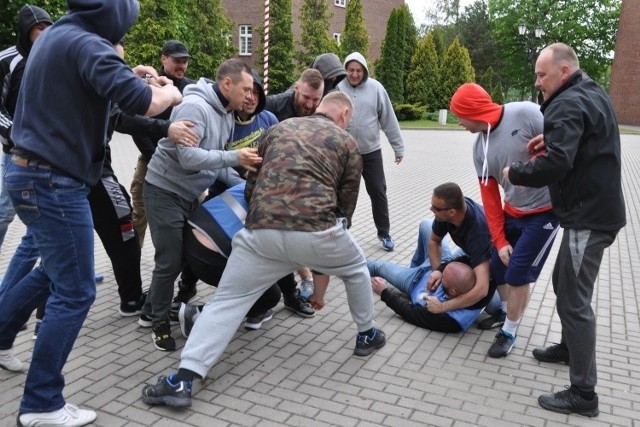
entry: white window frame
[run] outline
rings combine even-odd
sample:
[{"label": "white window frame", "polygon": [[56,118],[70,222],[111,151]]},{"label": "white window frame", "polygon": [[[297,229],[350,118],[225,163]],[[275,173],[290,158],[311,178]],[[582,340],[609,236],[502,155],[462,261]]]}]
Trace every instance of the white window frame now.
[{"label": "white window frame", "polygon": [[338,7],[346,8],[346,0],[334,0],[334,5]]},{"label": "white window frame", "polygon": [[341,33],[333,33],[333,38],[336,42],[339,47],[341,43]]},{"label": "white window frame", "polygon": [[252,35],[253,29],[251,24],[243,24],[239,26],[239,56],[252,56]]}]

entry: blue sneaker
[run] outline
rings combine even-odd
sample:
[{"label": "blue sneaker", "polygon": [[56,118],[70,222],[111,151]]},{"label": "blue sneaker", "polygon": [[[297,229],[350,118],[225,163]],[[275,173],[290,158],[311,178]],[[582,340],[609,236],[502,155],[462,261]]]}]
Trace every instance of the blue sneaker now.
[{"label": "blue sneaker", "polygon": [[104,276],[100,274],[96,273],[94,273],[94,279],[95,283],[100,283],[104,281]]},{"label": "blue sneaker", "polygon": [[142,391],[142,399],[144,403],[152,405],[164,405],[172,407],[190,407],[192,403],[191,401],[192,381],[181,381],[173,382],[174,374],[167,376],[160,376],[156,385],[145,385]]},{"label": "blue sneaker", "polygon": [[389,236],[378,236],[379,241],[380,239],[381,245],[383,250],[388,251],[393,251],[395,245],[393,239]]},{"label": "blue sneaker", "polygon": [[494,358],[498,358],[505,357],[512,349],[515,344],[516,337],[502,330],[500,330],[496,336],[494,341],[488,351],[488,356]]}]

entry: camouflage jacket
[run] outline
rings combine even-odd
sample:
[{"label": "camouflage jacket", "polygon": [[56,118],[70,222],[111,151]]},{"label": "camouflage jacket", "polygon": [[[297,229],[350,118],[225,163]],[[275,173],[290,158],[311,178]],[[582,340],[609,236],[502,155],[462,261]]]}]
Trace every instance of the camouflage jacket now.
[{"label": "camouflage jacket", "polygon": [[362,171],[362,159],[354,138],[334,124],[330,118],[320,112],[308,117],[292,118],[270,128],[260,139],[258,150],[264,161],[257,172],[248,174],[245,196],[249,201],[249,209],[244,226],[250,229],[272,229],[313,232],[325,230],[335,225],[338,217],[347,218],[349,225],[356,206]]}]

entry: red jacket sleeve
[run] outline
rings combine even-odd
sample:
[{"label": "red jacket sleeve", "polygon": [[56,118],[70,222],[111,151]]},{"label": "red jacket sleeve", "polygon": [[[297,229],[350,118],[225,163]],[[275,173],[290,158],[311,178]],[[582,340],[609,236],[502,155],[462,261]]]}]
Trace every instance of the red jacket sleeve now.
[{"label": "red jacket sleeve", "polygon": [[486,186],[480,182],[480,191],[484,209],[493,244],[497,250],[510,244],[509,243],[504,232],[505,221],[501,197],[497,181],[494,177],[489,177]]}]

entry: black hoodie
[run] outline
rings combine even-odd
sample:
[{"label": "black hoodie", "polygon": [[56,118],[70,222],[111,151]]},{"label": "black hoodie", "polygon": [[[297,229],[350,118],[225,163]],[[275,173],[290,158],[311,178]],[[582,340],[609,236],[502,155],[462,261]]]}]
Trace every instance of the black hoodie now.
[{"label": "black hoodie", "polygon": [[[32,46],[29,33],[32,27],[39,23],[53,24],[51,17],[46,11],[36,6],[30,5],[24,5],[18,13],[17,42],[15,48],[18,54],[10,56],[3,57],[2,61],[6,61],[8,64],[2,64],[3,73],[0,85],[6,92],[4,98],[3,109],[0,113],[7,119],[1,120],[2,124],[0,129],[0,133],[9,143],[3,146],[3,150],[8,153],[13,144],[10,142],[11,120],[14,114],[25,65]],[[20,61],[14,67],[10,67],[10,63],[16,60]],[[7,85],[5,90],[3,84]]]}]

